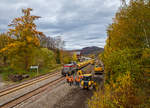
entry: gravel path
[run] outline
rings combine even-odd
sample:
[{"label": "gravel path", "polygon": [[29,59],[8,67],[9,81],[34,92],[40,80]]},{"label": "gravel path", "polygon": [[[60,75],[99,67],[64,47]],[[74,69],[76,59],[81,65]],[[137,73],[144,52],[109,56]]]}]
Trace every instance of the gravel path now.
[{"label": "gravel path", "polygon": [[36,97],[33,97],[21,104],[15,107],[16,108],[54,108],[54,106],[57,102],[58,101],[70,92],[69,91],[74,88],[73,86],[71,87],[66,83],[64,82],[66,81],[63,81],[59,83],[60,84],[55,85],[53,89],[50,88],[45,91],[44,92],[40,94],[35,96]]},{"label": "gravel path", "polygon": [[78,87],[74,86],[70,86],[65,82],[67,81],[63,81],[58,84],[52,89],[48,89],[42,93],[34,97],[33,97],[19,105],[14,108],[88,108],[87,105],[87,99],[91,97],[92,95],[92,91],[88,90],[84,90]]},{"label": "gravel path", "polygon": [[73,88],[75,89],[71,89],[71,91],[65,96],[55,104],[53,108],[88,108],[88,99],[92,96],[93,92],[90,90],[85,90],[78,88]]}]

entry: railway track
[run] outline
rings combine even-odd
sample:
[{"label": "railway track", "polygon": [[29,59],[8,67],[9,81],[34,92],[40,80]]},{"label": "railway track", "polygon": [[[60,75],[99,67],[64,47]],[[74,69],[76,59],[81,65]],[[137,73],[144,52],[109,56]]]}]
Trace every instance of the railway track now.
[{"label": "railway track", "polygon": [[[60,72],[55,72],[57,73],[41,76],[40,78],[36,78],[30,81],[25,82],[22,84],[17,85],[0,91],[0,108],[11,108],[16,106],[28,99],[44,91],[48,88],[53,89],[52,87],[58,83],[59,82],[65,79],[65,77],[59,76],[60,74]],[[45,82],[41,85],[40,83],[42,83],[42,81]],[[33,88],[31,89],[27,90],[29,89],[27,88]],[[37,86],[38,84],[38,88]]]},{"label": "railway track", "polygon": [[[56,78],[53,80],[37,88],[30,91],[15,98],[8,100],[10,101],[3,102],[1,103],[0,101],[0,108],[11,108],[17,105],[30,98],[33,96],[34,96],[42,92],[48,88],[49,87],[54,85],[63,80],[64,80],[64,77],[62,77],[58,76],[60,77]],[[0,98],[2,98],[6,96],[14,93],[15,95],[15,92],[19,90],[24,89],[31,85],[35,85],[34,84],[44,80],[48,80],[47,79],[57,75],[61,73],[58,72],[57,73],[46,76],[44,76],[39,79],[32,80],[31,82],[27,82],[21,85],[16,86],[0,91]]]},{"label": "railway track", "polygon": [[56,73],[45,76],[42,76],[39,80],[38,78],[34,79],[29,82],[26,82],[21,85],[17,85],[6,89],[0,91],[0,97],[1,97],[7,94],[11,93],[15,91],[23,88],[36,83],[49,78],[51,77],[59,74],[59,72],[56,72]]}]

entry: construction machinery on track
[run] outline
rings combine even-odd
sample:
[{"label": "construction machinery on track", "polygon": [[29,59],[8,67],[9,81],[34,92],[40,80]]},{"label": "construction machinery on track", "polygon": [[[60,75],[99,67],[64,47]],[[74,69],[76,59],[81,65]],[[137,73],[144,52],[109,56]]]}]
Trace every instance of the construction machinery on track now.
[{"label": "construction machinery on track", "polygon": [[95,75],[99,75],[103,74],[104,70],[102,66],[100,65],[96,65],[94,68],[94,73]]},{"label": "construction machinery on track", "polygon": [[94,82],[92,74],[83,74],[82,77],[81,84],[80,82],[80,87],[84,89],[92,89],[96,87],[96,82]]}]

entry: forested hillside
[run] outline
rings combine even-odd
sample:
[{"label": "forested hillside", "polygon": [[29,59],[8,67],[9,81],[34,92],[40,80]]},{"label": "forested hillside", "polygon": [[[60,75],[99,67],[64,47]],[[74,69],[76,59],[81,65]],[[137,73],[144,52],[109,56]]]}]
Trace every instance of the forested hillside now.
[{"label": "forested hillside", "polygon": [[107,36],[108,36],[104,50],[104,53],[100,55],[100,58],[103,62],[105,66],[105,81],[103,90],[101,90],[97,91],[89,102],[89,104],[90,108],[149,108],[150,104],[150,28],[150,0],[130,0],[130,3],[128,4],[123,0],[122,0],[122,4],[115,16],[114,20],[113,18],[113,23],[108,26],[107,31]]},{"label": "forested hillside", "polygon": [[102,52],[103,52],[103,48],[98,47],[94,46],[90,46],[92,47],[86,47],[81,50],[81,55],[88,55],[93,54],[97,55]]}]

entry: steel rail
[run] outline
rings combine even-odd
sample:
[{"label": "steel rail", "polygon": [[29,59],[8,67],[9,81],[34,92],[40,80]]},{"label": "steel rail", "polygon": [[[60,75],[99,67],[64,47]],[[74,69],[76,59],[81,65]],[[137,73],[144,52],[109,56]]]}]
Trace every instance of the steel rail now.
[{"label": "steel rail", "polygon": [[40,86],[40,87],[33,90],[25,94],[24,94],[21,96],[11,100],[10,101],[5,103],[1,105],[0,104],[0,108],[11,108],[18,105],[19,104],[32,97],[39,94],[39,93],[43,92],[48,88],[51,86],[52,88],[52,85],[55,85],[59,82],[65,79],[64,77],[60,77],[42,86]]},{"label": "steel rail", "polygon": [[5,95],[9,94],[18,90],[26,87],[34,84],[41,81],[49,78],[58,74],[60,73],[58,71],[57,73],[51,74],[47,76],[44,76],[39,79],[35,78],[37,79],[34,79],[30,82],[25,82],[24,84],[15,86],[4,90],[0,91],[0,97],[4,96]]}]

